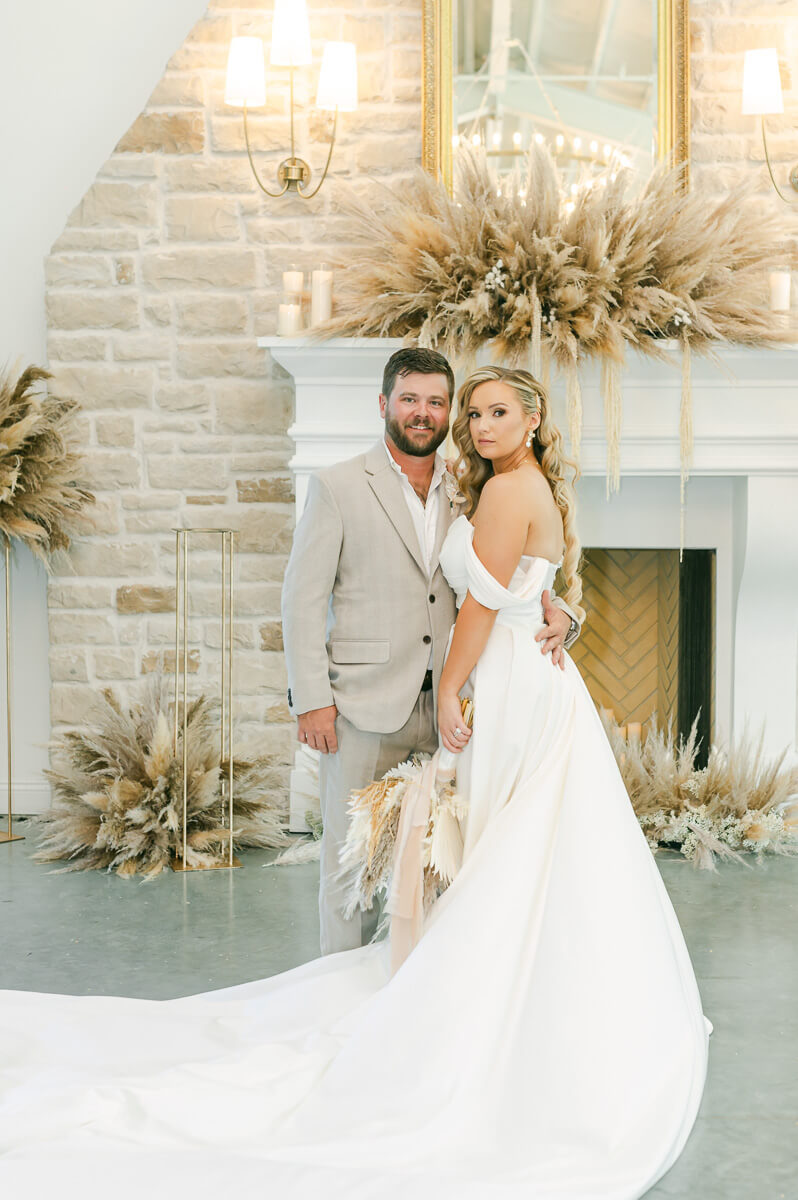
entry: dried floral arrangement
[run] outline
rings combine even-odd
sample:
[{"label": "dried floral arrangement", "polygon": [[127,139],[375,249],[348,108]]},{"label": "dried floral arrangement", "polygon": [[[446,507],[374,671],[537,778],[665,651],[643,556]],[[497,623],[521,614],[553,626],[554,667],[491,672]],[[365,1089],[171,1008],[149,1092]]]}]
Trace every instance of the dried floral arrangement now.
[{"label": "dried floral arrangement", "polygon": [[695,767],[697,749],[695,724],[687,741],[676,742],[671,731],[660,730],[652,723],[644,740],[625,736],[616,723],[601,716],[634,809],[651,849],[676,848],[697,867],[714,869],[716,858],[739,858],[739,851],[798,855],[798,768],[784,766],[785,755],[772,762],[764,757],[761,740],[756,744],[749,736],[727,749],[713,745],[710,749],[706,768]]},{"label": "dried floral arrangement", "polygon": [[492,341],[496,357],[526,367],[545,382],[552,359],[565,372],[571,446],[578,459],[582,420],[578,364],[590,359],[600,359],[608,443],[608,486],[618,487],[622,365],[627,346],[649,355],[667,357],[666,339],[677,339],[683,351],[681,438],[684,477],[692,450],[690,351],[708,353],[719,342],[754,346],[785,339],[770,312],[765,269],[784,260],[783,233],[775,216],[751,212],[739,190],[719,203],[679,188],[679,170],[657,169],[640,188],[630,170],[607,171],[571,197],[565,194],[556,166],[544,146],[533,146],[521,170],[499,185],[482,151],[466,150],[456,156],[454,193],[421,169],[402,189],[341,197],[341,208],[348,214],[347,247],[336,286],[338,315],[316,331],[318,336],[397,336],[416,339],[468,364],[483,345]]},{"label": "dried floral arrangement", "polygon": [[[94,717],[81,730],[69,732],[53,745],[53,768],[45,773],[55,788],[56,802],[50,810],[35,820],[42,839],[34,857],[38,862],[68,861],[64,870],[108,869],[124,875],[156,876],[182,851],[183,771],[182,726],[178,731],[178,745],[174,749],[174,710],[167,686],[155,675],[138,703],[123,708],[109,689],[99,695]],[[190,702],[187,721],[188,811],[187,859],[190,866],[211,866],[227,860],[230,831],[224,825],[222,781],[227,766],[220,762],[220,728],[218,704],[201,697]],[[269,781],[272,765],[267,758],[234,761],[234,846],[282,847],[288,843],[279,804]]]},{"label": "dried floral arrangement", "polygon": [[0,539],[21,541],[47,566],[51,553],[69,548],[75,516],[95,498],[76,481],[80,473],[81,451],[75,414],[80,409],[76,401],[61,399],[42,391],[39,386],[51,377],[47,371],[29,365],[14,382],[12,371],[0,374]]}]

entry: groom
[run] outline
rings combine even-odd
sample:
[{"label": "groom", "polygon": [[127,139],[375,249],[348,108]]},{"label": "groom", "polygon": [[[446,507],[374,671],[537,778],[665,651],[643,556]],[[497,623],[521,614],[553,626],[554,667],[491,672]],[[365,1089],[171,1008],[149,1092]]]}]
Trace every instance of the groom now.
[{"label": "groom", "polygon": [[[449,632],[456,615],[454,596],[439,567],[438,554],[454,515],[442,482],[446,464],[436,452],[447,436],[455,379],[447,359],[430,349],[402,348],[386,363],[379,403],[386,436],[369,451],[311,476],[305,509],[297,526],[282,593],[282,617],[291,711],[298,717],[298,741],[320,751],[320,793],[323,824],[319,899],[322,954],[358,947],[367,940],[374,920],[370,913],[344,918],[342,890],[335,880],[340,850],[347,836],[347,796],[418,751],[432,753],[437,747],[436,694]],[[571,643],[579,633],[571,612],[557,599],[543,611],[548,628],[537,635],[544,653]]]}]

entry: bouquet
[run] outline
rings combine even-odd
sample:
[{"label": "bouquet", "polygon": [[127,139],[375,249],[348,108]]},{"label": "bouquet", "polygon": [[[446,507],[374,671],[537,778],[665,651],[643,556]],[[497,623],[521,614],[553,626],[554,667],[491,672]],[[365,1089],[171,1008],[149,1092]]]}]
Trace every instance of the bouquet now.
[{"label": "bouquet", "polygon": [[[378,892],[387,896],[386,910],[391,916],[391,934],[395,952],[398,943],[405,942],[405,955],[419,937],[423,916],[456,875],[462,863],[463,845],[462,825],[468,808],[456,789],[457,755],[441,748],[432,756],[416,755],[349,796],[348,805],[350,819],[346,842],[341,852],[339,877],[346,888],[346,915],[372,908]],[[473,702],[467,697],[460,702],[464,721],[470,728],[473,722]],[[398,923],[408,921],[407,938],[398,937]]]}]

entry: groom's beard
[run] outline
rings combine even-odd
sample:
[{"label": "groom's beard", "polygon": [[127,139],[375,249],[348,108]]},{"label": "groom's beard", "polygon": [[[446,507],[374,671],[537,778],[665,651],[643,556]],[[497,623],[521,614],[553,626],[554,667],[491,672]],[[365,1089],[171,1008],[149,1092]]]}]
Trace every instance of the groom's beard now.
[{"label": "groom's beard", "polygon": [[434,453],[445,440],[448,432],[448,425],[442,429],[437,430],[431,425],[427,426],[423,421],[418,423],[427,427],[428,431],[425,435],[420,432],[408,435],[396,419],[386,414],[385,421],[386,431],[399,451],[410,456],[421,457],[426,457]]}]

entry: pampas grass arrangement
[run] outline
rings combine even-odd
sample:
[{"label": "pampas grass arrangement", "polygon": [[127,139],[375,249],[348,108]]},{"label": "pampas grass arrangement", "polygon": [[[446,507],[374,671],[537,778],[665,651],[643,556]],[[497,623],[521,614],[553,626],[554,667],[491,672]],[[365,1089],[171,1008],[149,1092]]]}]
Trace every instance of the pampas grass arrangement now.
[{"label": "pampas grass arrangement", "polygon": [[761,743],[747,737],[728,749],[712,745],[705,769],[695,769],[697,746],[695,724],[688,739],[676,743],[672,731],[661,731],[652,723],[644,740],[626,737],[615,722],[602,713],[602,720],[637,817],[652,849],[675,848],[697,867],[715,869],[717,858],[740,858],[739,851],[798,855],[798,768],[784,766],[786,752],[774,762],[766,760]]},{"label": "pampas grass arrangement", "polygon": [[0,539],[21,541],[48,567],[51,553],[69,548],[74,519],[86,504],[93,502],[94,496],[75,481],[79,477],[81,456],[75,415],[79,408],[77,402],[48,395],[38,387],[52,376],[46,371],[29,365],[15,381],[11,372],[0,373]]},{"label": "pampas grass arrangement", "polygon": [[639,189],[630,170],[606,172],[570,198],[564,193],[557,168],[545,147],[533,146],[521,170],[501,184],[489,169],[484,151],[464,150],[456,156],[454,193],[421,169],[401,189],[340,198],[350,224],[342,240],[348,243],[336,286],[338,316],[315,331],[321,336],[396,336],[412,338],[468,363],[485,343],[492,341],[498,358],[527,367],[545,381],[552,358],[565,372],[571,446],[578,459],[582,420],[578,364],[589,359],[601,359],[608,440],[608,484],[618,487],[621,402],[620,372],[628,345],[647,355],[665,356],[664,339],[677,338],[685,357],[681,427],[683,470],[686,475],[692,444],[689,353],[708,353],[716,343],[759,345],[783,339],[770,312],[765,268],[783,261],[783,232],[777,219],[745,208],[745,193],[735,192],[719,203],[679,188],[680,169],[658,168]]},{"label": "pampas grass arrangement", "polygon": [[[167,686],[157,675],[148,685],[141,701],[123,709],[109,689],[99,696],[94,717],[84,729],[67,733],[53,745],[53,768],[46,772],[56,792],[55,806],[36,820],[42,838],[34,858],[41,862],[67,861],[66,871],[105,869],[123,875],[156,876],[182,851],[183,775],[182,721],[179,728],[177,748],[173,745],[174,711]],[[188,810],[187,859],[190,867],[211,866],[227,860],[230,832],[225,828],[221,784],[227,766],[220,762],[220,729],[217,703],[202,697],[189,703],[187,744]],[[234,842],[236,846],[283,847],[288,841],[268,778],[272,767],[267,758],[234,761]]]}]

